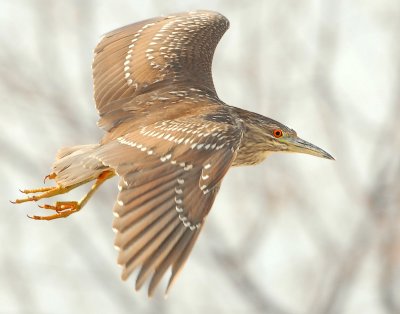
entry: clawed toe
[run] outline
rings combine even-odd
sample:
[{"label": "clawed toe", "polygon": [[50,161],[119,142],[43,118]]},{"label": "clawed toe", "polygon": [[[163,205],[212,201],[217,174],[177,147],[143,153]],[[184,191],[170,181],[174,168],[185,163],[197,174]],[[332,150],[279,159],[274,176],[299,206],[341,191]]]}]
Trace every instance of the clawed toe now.
[{"label": "clawed toe", "polygon": [[51,180],[56,178],[56,173],[51,173],[44,177],[43,182],[45,184],[47,179],[50,179]]},{"label": "clawed toe", "polygon": [[42,193],[47,192],[58,188],[56,187],[41,187],[43,188],[31,189],[24,189],[26,190],[19,189],[20,192],[26,194]]},{"label": "clawed toe", "polygon": [[61,212],[66,210],[77,211],[79,207],[80,207],[78,202],[74,201],[65,201],[61,202],[56,202],[55,205],[50,205],[46,204],[42,205],[38,205],[38,207],[45,209],[53,210],[57,212]]},{"label": "clawed toe", "polygon": [[54,210],[56,213],[52,215],[46,216],[33,215],[33,216],[28,215],[29,218],[36,220],[51,220],[61,218],[65,218],[74,213],[80,210],[81,206],[80,206],[79,202],[73,201],[69,201],[67,202],[56,202],[55,205],[47,205],[49,204],[42,205],[38,205],[38,207],[45,209]]},{"label": "clawed toe", "polygon": [[71,190],[74,186],[70,187],[65,187],[58,185],[59,186],[48,187],[44,187],[33,189],[23,189],[25,190],[20,189],[20,192],[26,194],[35,194],[24,198],[18,199],[14,200],[16,201],[11,201],[11,203],[16,204],[33,201],[37,201],[41,199],[52,197],[58,195],[63,194]]}]

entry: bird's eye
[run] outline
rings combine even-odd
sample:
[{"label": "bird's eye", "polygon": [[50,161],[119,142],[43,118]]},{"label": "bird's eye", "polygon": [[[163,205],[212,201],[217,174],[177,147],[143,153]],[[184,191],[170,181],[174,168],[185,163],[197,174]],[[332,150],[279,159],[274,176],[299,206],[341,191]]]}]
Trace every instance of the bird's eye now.
[{"label": "bird's eye", "polygon": [[283,131],[280,129],[275,129],[273,132],[274,137],[279,138],[283,136]]}]

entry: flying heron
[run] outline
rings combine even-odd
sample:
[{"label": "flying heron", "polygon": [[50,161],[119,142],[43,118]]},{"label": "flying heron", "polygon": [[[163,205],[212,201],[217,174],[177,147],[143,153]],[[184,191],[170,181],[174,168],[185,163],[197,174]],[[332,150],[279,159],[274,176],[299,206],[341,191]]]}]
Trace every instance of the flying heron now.
[{"label": "flying heron", "polygon": [[123,27],[106,34],[97,45],[93,63],[94,97],[100,117],[98,125],[106,132],[99,144],[81,145],[60,149],[49,175],[44,178],[54,180],[56,186],[22,190],[28,197],[17,199],[14,203],[36,201],[65,193],[83,184],[94,181],[90,191],[79,201],[62,201],[40,207],[55,211],[50,216],[29,216],[37,220],[49,220],[66,217],[80,210],[103,182],[115,175],[119,176],[119,194],[113,210],[114,215],[113,228],[116,233],[115,245],[119,251],[118,262],[123,267],[122,278],[126,280],[136,268],[141,266],[136,281],[137,290],[149,279],[148,295],[152,295],[157,285],[168,269],[172,270],[166,293],[184,265],[202,229],[225,174],[231,166],[254,165],[260,163],[272,152],[299,152],[333,160],[331,155],[314,145],[299,138],[294,130],[276,121],[258,114],[227,105],[218,97],[213,84],[211,68],[214,51],[220,39],[229,26],[228,20],[221,14],[209,11],[196,11],[149,19]]}]

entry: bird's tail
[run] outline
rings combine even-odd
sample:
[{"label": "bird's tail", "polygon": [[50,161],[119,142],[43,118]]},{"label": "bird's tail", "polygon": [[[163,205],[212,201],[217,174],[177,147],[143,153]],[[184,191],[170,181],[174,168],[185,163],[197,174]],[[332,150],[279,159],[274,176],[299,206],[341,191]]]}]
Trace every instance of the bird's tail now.
[{"label": "bird's tail", "polygon": [[58,184],[67,187],[75,184],[88,182],[96,179],[104,171],[110,169],[100,161],[90,156],[99,148],[100,144],[90,144],[88,145],[81,145],[61,148],[56,155],[56,160],[52,167],[52,176]]}]

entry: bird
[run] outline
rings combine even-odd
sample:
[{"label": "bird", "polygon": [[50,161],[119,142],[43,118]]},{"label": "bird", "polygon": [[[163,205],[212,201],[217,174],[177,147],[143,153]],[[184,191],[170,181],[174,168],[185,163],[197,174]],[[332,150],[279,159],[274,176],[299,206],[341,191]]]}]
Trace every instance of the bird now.
[{"label": "bird", "polygon": [[96,46],[92,65],[95,103],[100,117],[98,125],[105,133],[99,143],[61,148],[58,152],[50,173],[44,180],[54,180],[55,186],[21,190],[27,197],[16,199],[13,203],[35,202],[68,192],[86,183],[93,182],[91,189],[80,201],[63,201],[38,206],[51,211],[47,216],[34,215],[29,217],[35,220],[50,220],[67,217],[81,210],[103,182],[115,176],[119,176],[118,195],[113,210],[113,229],[116,233],[115,246],[118,251],[118,264],[122,266],[122,280],[128,279],[133,272],[137,271],[135,287],[137,291],[147,282],[149,296],[153,295],[166,272],[170,271],[166,294],[183,268],[202,229],[226,173],[232,167],[260,164],[270,153],[281,152],[304,153],[328,159],[334,159],[329,153],[297,136],[294,130],[277,121],[259,114],[225,104],[218,96],[214,86],[211,69],[213,56],[218,43],[230,25],[228,19],[218,12],[199,10],[156,17],[122,27],[104,35]]}]

